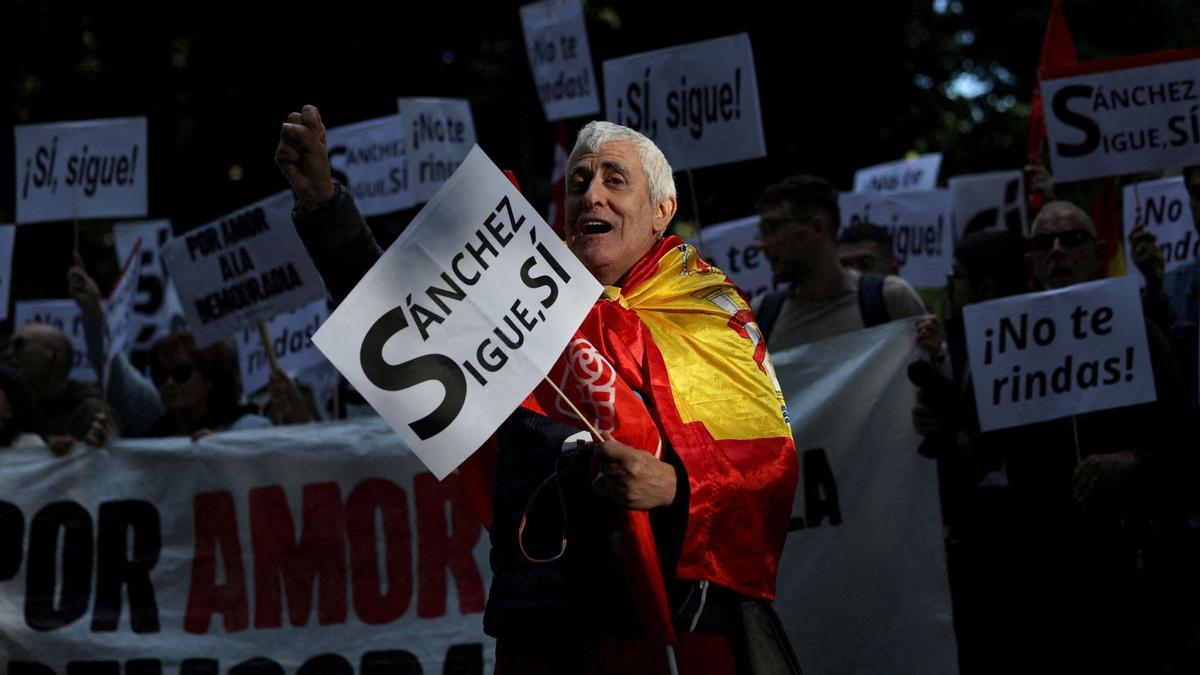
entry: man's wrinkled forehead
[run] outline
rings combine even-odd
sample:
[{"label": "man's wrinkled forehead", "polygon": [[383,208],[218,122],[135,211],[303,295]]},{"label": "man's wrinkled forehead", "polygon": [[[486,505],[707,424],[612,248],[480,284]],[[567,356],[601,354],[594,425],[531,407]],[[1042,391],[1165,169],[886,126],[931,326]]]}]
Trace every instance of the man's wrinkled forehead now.
[{"label": "man's wrinkled forehead", "polygon": [[1096,237],[1095,227],[1081,211],[1065,208],[1054,208],[1049,211],[1045,209],[1037,216],[1031,229],[1033,234],[1038,234],[1051,231],[1058,232],[1073,230],[1083,230]]}]

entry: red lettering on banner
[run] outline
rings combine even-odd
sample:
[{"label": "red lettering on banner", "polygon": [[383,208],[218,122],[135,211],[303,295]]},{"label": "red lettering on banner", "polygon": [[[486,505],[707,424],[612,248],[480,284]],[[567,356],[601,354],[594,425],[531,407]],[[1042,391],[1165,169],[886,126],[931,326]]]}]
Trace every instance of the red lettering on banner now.
[{"label": "red lettering on banner", "polygon": [[[440,483],[431,473],[423,472],[414,476],[414,494],[416,503],[419,550],[418,566],[419,586],[417,615],[422,618],[442,617],[446,612],[447,567],[454,576],[462,614],[478,613],[484,610],[484,592],[483,583],[474,555],[474,550],[482,534],[483,527],[470,505],[458,476],[453,473]],[[447,502],[450,506],[449,531],[447,531]]]},{"label": "red lettering on banner", "polygon": [[325,625],[345,622],[347,614],[347,568],[344,523],[340,489],[337,482],[307,484],[303,488],[301,537],[298,543],[286,495],[280,485],[255,488],[249,492],[250,519],[255,579],[255,628],[272,628],[282,626],[280,580],[282,576],[291,626],[299,627],[308,623],[313,597],[313,586],[317,585],[318,623]]},{"label": "red lettering on banner", "polygon": [[[236,513],[232,494],[227,491],[198,494],[193,498],[195,545],[186,614],[183,625],[185,632],[201,634],[208,632],[212,615],[218,613],[223,615],[224,631],[231,633],[246,629],[248,622],[248,601],[241,546],[238,536]],[[217,552],[219,546],[225,583],[217,584]]]},{"label": "red lettering on banner", "polygon": [[[411,602],[412,588],[412,537],[407,496],[400,486],[390,481],[376,478],[360,482],[348,496],[345,509],[352,575],[352,592],[355,612],[364,623],[376,625],[390,622],[403,615]],[[378,563],[378,541],[376,527],[376,512],[380,514],[384,539],[384,560],[386,580],[382,579]]]}]

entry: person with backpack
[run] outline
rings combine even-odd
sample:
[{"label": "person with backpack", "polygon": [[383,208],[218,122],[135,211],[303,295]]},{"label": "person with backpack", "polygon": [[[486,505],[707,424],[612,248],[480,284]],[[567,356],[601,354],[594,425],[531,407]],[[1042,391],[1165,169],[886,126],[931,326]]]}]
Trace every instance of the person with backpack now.
[{"label": "person with backpack", "polygon": [[840,216],[837,192],[826,179],[809,175],[795,175],[766,188],[758,200],[762,249],[772,267],[775,281],[788,283],[788,287],[757,297],[753,304],[759,327],[773,352],[907,317],[924,315],[926,310],[917,292],[899,276],[864,273],[842,267],[837,254],[837,238]]}]

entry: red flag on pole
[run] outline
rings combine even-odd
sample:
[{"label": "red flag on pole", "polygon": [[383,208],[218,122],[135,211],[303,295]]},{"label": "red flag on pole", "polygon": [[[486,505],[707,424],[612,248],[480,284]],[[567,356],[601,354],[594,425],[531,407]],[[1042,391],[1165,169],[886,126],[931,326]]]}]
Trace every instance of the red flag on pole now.
[{"label": "red flag on pole", "polygon": [[[1039,64],[1039,80],[1042,72],[1048,68],[1077,63],[1078,59],[1073,40],[1062,9],[1062,0],[1053,0],[1044,37]],[[1046,130],[1043,104],[1040,93],[1040,83],[1035,82],[1031,103],[1030,125],[1028,144],[1028,161],[1032,164],[1040,164],[1042,147],[1046,137]]]}]

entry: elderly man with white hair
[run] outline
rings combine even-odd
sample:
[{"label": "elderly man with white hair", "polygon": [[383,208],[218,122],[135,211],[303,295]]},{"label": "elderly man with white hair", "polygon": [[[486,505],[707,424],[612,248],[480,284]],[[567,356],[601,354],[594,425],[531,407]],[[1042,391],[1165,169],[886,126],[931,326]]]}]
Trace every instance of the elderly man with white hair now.
[{"label": "elderly man with white hair", "polygon": [[[582,129],[567,164],[566,238],[569,249],[605,287],[563,358],[580,344],[614,384],[617,428],[641,425],[645,447],[633,447],[605,432],[603,443],[568,442],[578,431],[531,397],[497,431],[492,500],[480,509],[490,520],[493,578],[484,620],[485,631],[497,637],[496,673],[734,673],[742,660],[743,610],[771,599],[798,476],[797,460],[783,402],[763,340],[745,300],[723,274],[706,264],[694,249],[666,232],[677,208],[672,170],[659,148],[637,131],[606,122],[592,122]],[[342,300],[381,254],[345,188],[331,181],[323,124],[316,108],[307,105],[284,122],[275,159],[298,197],[293,215],[298,230],[335,300]],[[647,511],[660,565],[630,565],[629,513]],[[665,583],[666,609],[648,601],[659,578]],[[669,661],[662,648],[673,628],[677,645]],[[478,473],[470,462],[459,471]]]}]

